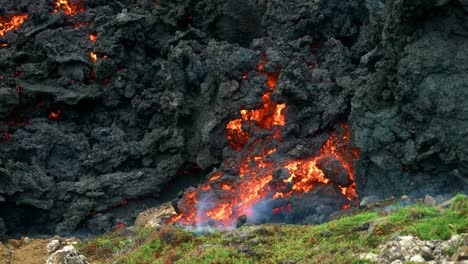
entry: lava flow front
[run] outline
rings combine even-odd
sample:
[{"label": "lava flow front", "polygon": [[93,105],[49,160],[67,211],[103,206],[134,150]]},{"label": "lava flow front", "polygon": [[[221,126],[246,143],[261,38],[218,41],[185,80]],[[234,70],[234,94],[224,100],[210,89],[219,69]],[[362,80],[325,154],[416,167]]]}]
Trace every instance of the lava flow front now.
[{"label": "lava flow front", "polygon": [[[267,77],[266,85],[270,88],[262,95],[262,107],[253,110],[241,109],[240,118],[231,121],[226,125],[227,137],[232,147],[237,153],[239,158],[227,159],[223,164],[223,170],[219,170],[212,173],[208,182],[196,188],[189,188],[177,203],[176,208],[178,214],[168,221],[190,226],[209,225],[225,227],[233,226],[239,217],[245,215],[248,219],[254,215],[254,208],[259,202],[281,200],[299,196],[311,191],[318,185],[335,184],[338,195],[346,198],[347,202],[339,206],[344,210],[357,202],[357,197],[353,172],[353,162],[359,155],[358,151],[349,147],[349,130],[346,124],[342,125],[339,132],[331,135],[321,149],[319,154],[313,157],[304,157],[304,159],[285,160],[279,157],[277,150],[283,140],[281,134],[286,122],[286,115],[287,105],[274,102],[271,98],[272,93],[275,89],[279,74],[265,71],[266,58],[258,66],[258,73]],[[287,213],[295,208],[289,203],[270,209],[271,214],[282,212]]]}]

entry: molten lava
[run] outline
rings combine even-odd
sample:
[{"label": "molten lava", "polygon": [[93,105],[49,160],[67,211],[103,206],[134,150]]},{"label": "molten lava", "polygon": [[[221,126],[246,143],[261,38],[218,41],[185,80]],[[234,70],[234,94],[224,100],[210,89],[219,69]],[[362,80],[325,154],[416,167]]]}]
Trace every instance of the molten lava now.
[{"label": "molten lava", "polygon": [[92,32],[89,36],[90,40],[95,43],[96,41],[97,43],[97,39],[98,35],[95,31],[93,34]]},{"label": "molten lava", "polygon": [[97,54],[93,52],[90,52],[90,57],[92,61],[92,62],[96,62],[98,58]]},{"label": "molten lava", "polygon": [[[231,175],[224,176],[221,170],[212,173],[208,182],[196,188],[190,188],[176,206],[179,214],[168,221],[191,226],[206,223],[213,223],[219,226],[231,226],[235,224],[238,217],[244,215],[248,217],[253,215],[252,207],[262,200],[270,200],[298,196],[311,191],[315,186],[332,183],[317,166],[317,161],[323,157],[333,156],[343,166],[350,178],[351,184],[347,186],[339,186],[342,195],[348,199],[349,203],[341,206],[344,210],[357,203],[357,197],[353,172],[353,162],[359,155],[358,151],[349,147],[349,128],[346,124],[339,128],[340,132],[331,135],[321,149],[318,155],[310,158],[274,162],[271,156],[276,154],[277,146],[282,143],[281,132],[286,123],[285,117],[287,105],[274,102],[271,98],[271,94],[275,89],[280,74],[265,72],[266,58],[258,66],[258,73],[267,77],[266,84],[269,88],[262,97],[262,106],[252,110],[244,109],[240,110],[240,118],[231,121],[226,125],[227,137],[233,149],[241,155],[240,159],[227,160],[224,164],[225,167],[237,168],[239,172],[236,178]],[[292,209],[290,203],[286,206],[272,209],[272,214],[287,213]],[[275,172],[285,169],[289,172],[287,176],[280,178],[274,177]]]},{"label": "molten lava", "polygon": [[[285,126],[285,115],[284,111],[286,108],[286,104],[277,104],[270,99],[272,93],[276,87],[276,84],[278,80],[278,74],[274,73],[270,73],[263,71],[264,66],[266,63],[266,57],[258,66],[258,72],[263,75],[267,76],[267,84],[270,89],[262,97],[263,106],[261,108],[253,110],[248,110],[244,109],[240,111],[241,118],[230,121],[227,125],[227,137],[229,140],[231,145],[235,150],[240,151],[247,143],[250,137],[249,132],[242,129],[243,124],[249,124],[251,128],[254,123],[262,129],[270,130],[274,126]],[[244,75],[246,80],[248,75]]]},{"label": "molten lava", "polygon": [[58,13],[61,9],[67,15],[72,16],[85,11],[82,1],[76,1],[69,3],[71,1],[67,0],[56,0],[55,2],[55,6],[53,12],[54,13]]},{"label": "molten lava", "polygon": [[17,15],[14,15],[8,20],[2,17],[0,17],[0,37],[2,37],[8,32],[12,30],[16,29],[21,26],[28,17],[28,15],[26,14],[21,14]]}]

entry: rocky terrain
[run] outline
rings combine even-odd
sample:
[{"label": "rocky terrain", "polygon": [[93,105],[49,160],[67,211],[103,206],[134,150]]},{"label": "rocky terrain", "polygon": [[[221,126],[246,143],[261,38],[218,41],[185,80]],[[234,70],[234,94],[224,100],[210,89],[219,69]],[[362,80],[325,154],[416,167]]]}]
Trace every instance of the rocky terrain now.
[{"label": "rocky terrain", "polygon": [[164,207],[159,211],[152,211],[145,214],[146,220],[140,219],[132,230],[128,229],[94,238],[76,246],[90,263],[269,263],[390,263],[394,264],[405,263],[468,263],[468,221],[466,217],[468,208],[467,196],[459,195],[451,200],[435,204],[431,203],[430,199],[414,204],[412,199],[397,199],[367,205],[358,211],[344,215],[322,225],[248,225],[232,230],[221,231],[210,229],[187,230],[169,226],[161,226],[156,223],[161,217],[161,213],[169,213]]},{"label": "rocky terrain", "polygon": [[73,237],[64,238],[56,236],[42,239],[24,237],[19,240],[10,239],[5,245],[0,244],[0,264],[46,264],[131,263],[315,263],[319,261],[325,263],[454,263],[468,263],[468,221],[466,217],[468,206],[467,196],[458,195],[452,199],[438,202],[429,196],[422,200],[405,196],[400,199],[394,198],[364,205],[357,211],[336,215],[334,220],[322,225],[247,225],[231,230],[201,229],[191,230],[164,224],[164,219],[176,213],[171,206],[162,206],[150,209],[140,214],[132,227],[123,227],[105,235],[91,237],[83,241]]},{"label": "rocky terrain", "polygon": [[[348,122],[351,145],[360,149],[359,159],[353,161],[357,196],[362,200],[375,201],[389,196],[466,193],[468,169],[468,89],[468,3],[464,0],[408,0],[392,1],[368,0],[260,1],[180,0],[149,1],[111,0],[70,1],[71,9],[48,0],[29,1],[0,0],[1,18],[17,14],[28,14],[21,26],[0,36],[0,190],[0,238],[37,234],[97,234],[132,223],[138,212],[174,198],[189,185],[206,180],[204,176],[216,168],[224,166],[225,157],[235,155],[226,136],[226,124],[239,116],[240,109],[257,109],[267,88],[267,76],[256,70],[263,57],[269,59],[261,69],[279,74],[271,101],[287,105],[285,124],[281,131],[282,145],[277,149],[278,158],[303,159],[316,155],[332,133]],[[321,202],[315,197],[324,197],[322,214],[304,207],[300,219],[326,220],[330,213],[341,208],[322,195],[338,185],[310,194],[319,207]]]}]

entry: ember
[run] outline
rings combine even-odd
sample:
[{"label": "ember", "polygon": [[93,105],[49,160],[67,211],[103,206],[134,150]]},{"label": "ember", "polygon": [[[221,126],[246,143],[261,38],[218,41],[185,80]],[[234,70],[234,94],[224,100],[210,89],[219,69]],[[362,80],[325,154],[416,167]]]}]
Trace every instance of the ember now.
[{"label": "ember", "polygon": [[58,121],[61,116],[62,112],[61,109],[59,109],[55,111],[50,111],[48,118],[49,116],[49,119],[53,120]]},{"label": "ember", "polygon": [[18,84],[17,86],[16,84],[16,89],[17,93],[21,95],[22,93],[21,89]]},{"label": "ember", "polygon": [[125,229],[125,224],[121,222],[118,222],[114,227],[114,229],[113,227],[114,232],[120,231]]},{"label": "ember", "polygon": [[[262,97],[262,107],[252,110],[244,109],[240,110],[240,118],[231,121],[226,125],[227,137],[233,149],[243,154],[240,160],[229,161],[224,164],[237,164],[239,175],[235,180],[224,180],[221,170],[214,172],[208,182],[195,189],[188,190],[183,198],[178,204],[179,215],[172,218],[169,222],[178,222],[185,225],[197,225],[214,221],[216,225],[226,227],[234,225],[238,217],[243,215],[252,216],[254,205],[263,200],[273,200],[299,196],[312,190],[317,184],[332,184],[332,180],[324,174],[330,170],[317,164],[326,158],[339,163],[339,167],[344,169],[333,168],[348,176],[345,180],[333,179],[349,203],[341,208],[346,209],[357,202],[356,186],[354,182],[353,167],[353,161],[359,157],[359,151],[348,147],[349,135],[349,128],[346,124],[341,127],[342,131],[331,135],[321,149],[319,155],[305,159],[292,160],[281,162],[275,162],[270,158],[277,150],[276,146],[282,142],[281,132],[286,123],[285,117],[287,105],[274,102],[270,97],[275,88],[280,74],[263,71],[267,62],[266,57],[258,66],[258,73],[267,77],[266,84],[269,88]],[[291,209],[291,203],[285,206],[273,208],[272,213],[277,214],[281,212],[288,213]],[[289,176],[278,179],[274,175],[276,171],[283,168],[287,170]],[[254,134],[270,134],[267,136],[252,138]]]},{"label": "ember", "polygon": [[[16,29],[21,26],[28,17],[28,15],[26,14],[21,14],[17,15],[14,15],[8,20],[2,17],[0,17],[0,37],[2,37],[8,32],[12,30]],[[1,47],[5,47],[7,46],[3,46]]]},{"label": "ember", "polygon": [[89,37],[92,42],[96,42],[97,40],[97,38],[98,36],[96,32],[92,33],[89,35]]},{"label": "ember", "polygon": [[90,53],[90,57],[93,62],[96,62],[98,58],[97,54],[91,51]]}]

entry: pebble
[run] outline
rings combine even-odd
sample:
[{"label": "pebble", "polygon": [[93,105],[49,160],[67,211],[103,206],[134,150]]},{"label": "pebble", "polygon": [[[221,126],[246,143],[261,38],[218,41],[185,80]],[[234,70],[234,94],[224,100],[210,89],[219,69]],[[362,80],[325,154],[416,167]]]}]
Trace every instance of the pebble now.
[{"label": "pebble", "polygon": [[425,259],[420,255],[414,255],[416,256],[412,256],[409,260],[413,262],[416,262],[421,263],[425,262]]}]

